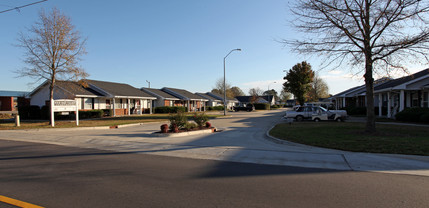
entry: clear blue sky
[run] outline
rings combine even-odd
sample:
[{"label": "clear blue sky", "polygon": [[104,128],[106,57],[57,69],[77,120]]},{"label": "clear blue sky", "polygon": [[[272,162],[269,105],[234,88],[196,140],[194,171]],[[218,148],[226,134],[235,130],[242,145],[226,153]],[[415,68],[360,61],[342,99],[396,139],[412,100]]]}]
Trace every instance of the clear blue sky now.
[{"label": "clear blue sky", "polygon": [[[215,0],[211,1],[193,0],[132,0],[126,1],[50,0],[45,2],[15,11],[0,14],[0,71],[0,90],[30,91],[38,85],[27,85],[33,81],[28,78],[17,78],[13,72],[23,67],[23,50],[14,46],[18,32],[30,27],[38,18],[39,10],[44,9],[49,12],[54,6],[71,18],[72,22],[84,37],[88,37],[86,47],[88,54],[84,55],[80,64],[90,75],[89,79],[126,83],[136,87],[147,87],[146,80],[150,81],[152,88],[172,87],[185,89],[194,92],[206,92],[211,90],[215,84],[216,80],[223,77],[223,58],[232,49],[241,47],[242,52],[233,52],[227,59],[227,80],[234,86],[239,86],[246,94],[250,88],[258,87],[266,91],[268,86],[280,92],[285,72],[297,63],[306,60],[312,65],[314,70],[318,70],[320,60],[315,58],[309,59],[291,52],[276,40],[287,38],[296,37],[297,33],[288,24],[289,13],[287,0]],[[350,79],[347,68],[331,71],[320,71],[319,75],[329,84],[331,94],[362,84],[361,74]],[[36,1],[38,0],[1,0],[0,10],[4,10]],[[413,72],[424,68],[416,68]]]}]

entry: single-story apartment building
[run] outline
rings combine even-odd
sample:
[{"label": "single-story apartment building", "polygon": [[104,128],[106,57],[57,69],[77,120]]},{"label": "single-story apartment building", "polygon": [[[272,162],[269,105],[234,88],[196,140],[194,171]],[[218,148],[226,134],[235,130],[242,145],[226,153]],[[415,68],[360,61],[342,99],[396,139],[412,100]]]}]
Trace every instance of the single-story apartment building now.
[{"label": "single-story apartment building", "polygon": [[0,111],[17,111],[19,105],[28,105],[28,100],[26,97],[29,93],[30,92],[18,91],[0,91]]},{"label": "single-story apartment building", "polygon": [[[71,99],[76,100],[79,110],[91,110],[95,109],[108,110],[112,110],[112,116],[128,115],[133,114],[152,113],[152,100],[155,100],[156,98],[133,87],[127,84],[93,80],[82,80],[78,82],[68,81],[56,81],[54,92],[54,100],[59,99]],[[45,105],[49,105],[49,83],[46,81],[43,83],[30,93],[30,105],[36,105],[40,107]]]},{"label": "single-story apartment building", "polygon": [[[377,80],[374,85],[374,106],[378,108],[378,115],[380,116],[384,115],[382,109],[386,107],[387,114],[386,116],[390,118],[394,117],[398,113],[406,108],[417,107],[422,107],[429,108],[429,69],[425,69],[410,75],[395,79],[390,79],[386,78],[381,80]],[[364,85],[349,89],[335,95],[332,98],[335,102],[337,108],[352,106],[359,107],[366,107],[366,90]]]}]

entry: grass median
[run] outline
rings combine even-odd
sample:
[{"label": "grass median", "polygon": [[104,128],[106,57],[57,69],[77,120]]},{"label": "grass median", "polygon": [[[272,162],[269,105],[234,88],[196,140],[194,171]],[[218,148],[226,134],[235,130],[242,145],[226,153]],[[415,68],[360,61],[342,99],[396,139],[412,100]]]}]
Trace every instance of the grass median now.
[{"label": "grass median", "polygon": [[[88,119],[79,121],[79,127],[86,127],[109,126],[114,126],[128,124],[138,123],[159,122],[164,122],[168,123],[169,114],[152,114],[150,115],[124,116],[122,117],[108,117],[97,119]],[[31,121],[21,120],[21,127],[15,127],[15,124],[13,120],[9,120],[5,121],[0,121],[0,130],[24,129],[45,128],[54,128],[50,126],[48,121]],[[55,128],[70,128],[77,127],[75,121],[76,120],[55,120]],[[222,115],[212,115],[208,114],[208,117],[211,119],[224,116]],[[188,113],[188,120],[192,120],[191,119],[194,114]]]},{"label": "grass median", "polygon": [[357,152],[386,153],[397,154],[422,155],[429,156],[429,127],[390,125],[377,125],[377,133],[371,134],[365,133],[365,123],[332,123],[328,122],[324,123],[302,122],[301,123],[283,124],[278,124],[270,131],[270,135],[280,139],[303,144],[320,147],[343,150]]}]

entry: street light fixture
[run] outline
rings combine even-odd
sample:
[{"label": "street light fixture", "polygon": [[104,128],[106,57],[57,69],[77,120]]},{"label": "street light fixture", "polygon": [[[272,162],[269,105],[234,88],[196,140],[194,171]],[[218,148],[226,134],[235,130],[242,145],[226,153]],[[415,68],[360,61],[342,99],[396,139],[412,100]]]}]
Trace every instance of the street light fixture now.
[{"label": "street light fixture", "polygon": [[223,85],[224,89],[224,117],[226,114],[226,74],[225,70],[226,72],[225,67],[226,69],[225,64],[226,58],[234,51],[241,51],[241,49],[234,49],[232,50],[225,56],[223,61],[224,67],[224,81]]},{"label": "street light fixture", "polygon": [[147,79],[146,81],[148,84],[148,88],[150,88],[150,83]]}]

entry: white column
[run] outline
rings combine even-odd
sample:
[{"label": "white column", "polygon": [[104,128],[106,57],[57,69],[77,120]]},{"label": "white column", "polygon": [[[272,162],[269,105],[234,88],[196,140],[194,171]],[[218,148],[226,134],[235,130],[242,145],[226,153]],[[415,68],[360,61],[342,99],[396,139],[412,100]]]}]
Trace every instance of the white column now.
[{"label": "white column", "polygon": [[344,97],[343,100],[342,107],[346,107],[346,97]]},{"label": "white column", "polygon": [[378,100],[379,114],[380,118],[382,115],[382,93],[379,93],[379,97],[378,95],[379,99]]},{"label": "white column", "polygon": [[153,114],[152,104],[152,100],[148,100],[149,111],[151,115],[152,114]]},{"label": "white column", "polygon": [[115,109],[115,98],[112,98],[113,108],[113,116],[115,117],[116,116]]},{"label": "white column", "polygon": [[75,111],[76,115],[76,125],[79,126],[79,113],[78,100],[79,99],[75,98],[76,106],[76,113]]},{"label": "white column", "polygon": [[130,115],[130,100],[128,97],[127,102],[127,111],[128,111],[127,115]]},{"label": "white column", "polygon": [[54,115],[54,109],[53,111],[54,107],[54,101],[52,98],[50,101],[50,117],[52,122],[51,125],[53,127],[55,126]]},{"label": "white column", "polygon": [[387,114],[387,117],[390,118],[391,118],[391,101],[390,92],[388,92],[387,95],[388,102],[387,107],[387,112],[388,110]]},{"label": "white column", "polygon": [[206,110],[206,103],[207,102],[203,101],[204,113]]},{"label": "white column", "polygon": [[144,114],[143,113],[143,100],[140,99],[139,104],[140,102],[140,115]]},{"label": "white column", "polygon": [[399,112],[403,111],[405,108],[404,104],[405,102],[404,103],[405,95],[404,90],[400,90],[399,105]]}]

